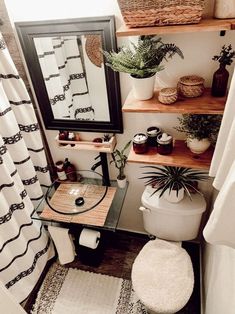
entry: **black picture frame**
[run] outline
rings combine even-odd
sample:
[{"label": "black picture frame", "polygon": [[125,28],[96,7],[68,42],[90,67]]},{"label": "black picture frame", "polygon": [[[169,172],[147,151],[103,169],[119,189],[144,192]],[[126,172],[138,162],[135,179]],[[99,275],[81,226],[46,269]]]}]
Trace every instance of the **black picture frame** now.
[{"label": "black picture frame", "polygon": [[59,119],[54,118],[47,92],[33,39],[37,37],[70,35],[92,34],[100,34],[102,39],[102,48],[107,51],[117,51],[115,31],[115,16],[103,16],[101,17],[91,17],[71,19],[48,20],[44,21],[16,22],[15,25],[31,79],[46,129],[61,130],[73,130],[91,132],[123,133],[123,127],[120,91],[119,74],[105,65],[105,75],[110,121],[94,121]]}]

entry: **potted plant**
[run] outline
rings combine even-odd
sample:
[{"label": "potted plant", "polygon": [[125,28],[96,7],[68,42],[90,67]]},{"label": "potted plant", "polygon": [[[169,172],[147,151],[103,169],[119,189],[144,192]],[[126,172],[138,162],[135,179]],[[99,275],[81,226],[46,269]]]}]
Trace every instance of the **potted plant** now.
[{"label": "potted plant", "polygon": [[125,152],[129,147],[131,143],[131,141],[129,141],[124,147],[123,149],[119,150],[120,149],[115,149],[111,155],[112,157],[112,159],[109,164],[114,163],[119,172],[117,178],[117,182],[119,187],[121,188],[125,188],[126,184],[126,176],[124,173],[124,169],[126,165],[127,161],[127,157],[125,154]]},{"label": "potted plant", "polygon": [[134,97],[137,99],[144,100],[152,98],[154,89],[155,74],[165,68],[161,65],[162,61],[173,57],[174,54],[178,54],[183,59],[183,54],[179,48],[174,44],[164,44],[161,40],[161,38],[156,38],[153,36],[139,36],[137,44],[131,43],[131,47],[122,47],[118,52],[110,51],[112,52],[102,51],[107,61],[106,65],[112,68],[114,71],[127,73],[131,75],[133,83],[133,87]]},{"label": "potted plant", "polygon": [[197,187],[198,181],[207,180],[208,178],[207,173],[201,171],[195,170],[189,168],[177,167],[163,166],[162,168],[157,166],[144,166],[144,168],[150,168],[152,171],[142,173],[146,176],[141,177],[141,179],[147,179],[146,185],[150,185],[155,189],[152,195],[160,191],[159,198],[164,197],[168,201],[172,203],[177,203],[181,201],[184,197],[185,191],[191,200],[191,193],[200,193]]},{"label": "potted plant", "polygon": [[235,56],[235,52],[232,48],[231,44],[227,46],[223,45],[220,54],[213,57],[212,60],[217,61],[218,61],[220,65],[218,70],[213,74],[213,78],[212,85],[211,94],[216,97],[221,97],[225,95],[227,90],[227,86],[229,75],[229,73],[226,68],[226,65],[231,65]]},{"label": "potted plant", "polygon": [[183,114],[182,117],[179,117],[180,126],[175,128],[177,131],[186,133],[186,139],[187,145],[192,152],[196,154],[200,154],[204,152],[208,149],[211,144],[215,144],[219,130],[221,122],[222,116],[220,115],[210,115],[204,114],[200,115],[196,114]]}]

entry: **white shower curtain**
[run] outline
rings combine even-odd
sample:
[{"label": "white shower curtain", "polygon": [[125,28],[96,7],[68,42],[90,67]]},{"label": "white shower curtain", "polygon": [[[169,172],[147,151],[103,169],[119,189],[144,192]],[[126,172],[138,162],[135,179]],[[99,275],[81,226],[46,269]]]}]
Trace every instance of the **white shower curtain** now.
[{"label": "white shower curtain", "polygon": [[86,74],[82,60],[82,48],[80,40],[77,36],[67,36],[62,37],[52,37],[34,38],[34,41],[43,75],[46,87],[48,93],[54,116],[57,119],[62,119],[66,118],[80,120],[94,120],[94,112],[89,95],[88,87],[86,79]]},{"label": "white shower curtain", "polygon": [[23,82],[19,76],[11,58],[1,34],[0,35],[0,281],[12,294],[18,302],[23,301],[30,293],[37,281],[48,259],[50,245],[50,241],[40,222],[31,219],[34,208],[43,196],[42,190],[40,184],[44,186],[50,185],[50,178],[40,133],[33,107]]},{"label": "white shower curtain", "polygon": [[229,92],[221,125],[210,170],[210,176],[215,177],[213,185],[219,192],[215,202],[213,210],[203,232],[206,241],[212,244],[223,244],[235,248],[235,204],[235,71],[234,71],[230,86]]}]

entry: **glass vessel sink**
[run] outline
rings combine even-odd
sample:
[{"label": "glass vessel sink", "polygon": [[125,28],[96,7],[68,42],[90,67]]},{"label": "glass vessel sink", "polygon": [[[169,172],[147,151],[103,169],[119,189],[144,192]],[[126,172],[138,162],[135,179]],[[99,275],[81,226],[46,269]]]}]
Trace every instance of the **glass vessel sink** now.
[{"label": "glass vessel sink", "polygon": [[[45,198],[46,202],[50,209],[57,213],[65,215],[75,215],[83,213],[88,211],[94,208],[104,200],[108,190],[108,188],[102,175],[94,171],[84,170],[81,171],[73,172],[72,179],[73,177],[73,181],[69,180],[62,181],[57,179],[51,185],[48,189]],[[115,194],[115,191],[112,192]]]}]

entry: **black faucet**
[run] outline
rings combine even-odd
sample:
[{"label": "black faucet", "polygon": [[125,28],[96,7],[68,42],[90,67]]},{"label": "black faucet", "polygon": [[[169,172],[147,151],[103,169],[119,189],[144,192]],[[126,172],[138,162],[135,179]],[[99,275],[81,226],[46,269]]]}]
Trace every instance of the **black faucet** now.
[{"label": "black faucet", "polygon": [[91,170],[94,171],[100,166],[102,167],[103,183],[105,185],[110,186],[110,181],[108,168],[107,157],[106,153],[102,153],[102,151],[99,155],[95,157],[95,160],[99,158],[101,159],[93,165],[92,164]]}]

